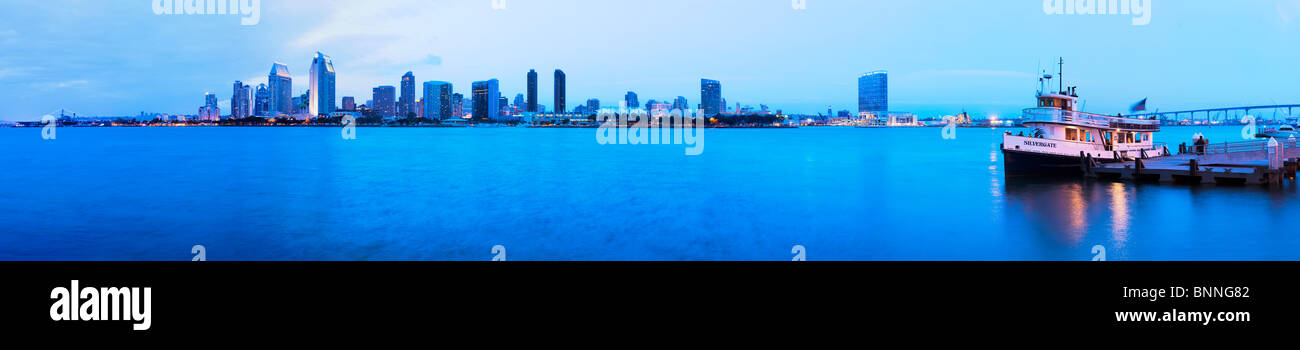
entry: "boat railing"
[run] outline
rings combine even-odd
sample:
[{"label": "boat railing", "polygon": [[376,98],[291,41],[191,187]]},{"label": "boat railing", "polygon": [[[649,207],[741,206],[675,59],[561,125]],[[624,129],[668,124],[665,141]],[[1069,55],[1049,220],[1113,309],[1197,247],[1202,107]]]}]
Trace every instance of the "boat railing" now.
[{"label": "boat railing", "polygon": [[1124,129],[1135,130],[1158,131],[1160,127],[1160,120],[1150,119],[1124,118],[1123,117],[1064,110],[1056,108],[1028,108],[1023,111],[1023,117],[1031,121],[1056,122],[1105,129]]}]

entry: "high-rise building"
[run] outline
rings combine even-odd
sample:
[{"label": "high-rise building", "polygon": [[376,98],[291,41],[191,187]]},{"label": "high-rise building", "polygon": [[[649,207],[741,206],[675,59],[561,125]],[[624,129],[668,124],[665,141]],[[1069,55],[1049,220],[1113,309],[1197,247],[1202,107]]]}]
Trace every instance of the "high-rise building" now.
[{"label": "high-rise building", "polygon": [[472,82],[473,120],[476,122],[481,122],[496,121],[500,119],[499,94],[499,82],[496,78],[485,81]]},{"label": "high-rise building", "polygon": [[567,113],[566,102],[566,75],[562,70],[556,69],[554,73],[554,113]]},{"label": "high-rise building", "polygon": [[625,96],[625,101],[627,105],[627,108],[632,109],[636,109],[640,107],[637,94],[631,91],[628,91]]},{"label": "high-rise building", "polygon": [[537,82],[538,76],[535,70],[530,70],[527,75],[527,105],[526,112],[538,112]]},{"label": "high-rise building", "polygon": [[295,111],[293,104],[292,87],[292,77],[286,65],[282,63],[275,62],[268,77],[269,95],[269,106],[268,115],[283,114],[293,114]]},{"label": "high-rise building", "polygon": [[231,102],[231,117],[236,119],[247,118],[251,116],[250,87],[237,80],[233,86],[233,90]]},{"label": "high-rise building", "polygon": [[526,99],[522,93],[516,95],[513,101],[513,106],[514,104],[517,108],[524,109],[526,112]]},{"label": "high-rise building", "polygon": [[509,103],[508,98],[502,96],[498,98],[498,107],[500,108],[499,115],[504,116],[510,115],[509,110]]},{"label": "high-rise building", "polygon": [[203,106],[216,107],[218,104],[218,98],[214,92],[205,92],[205,105]]},{"label": "high-rise building", "polygon": [[415,79],[413,73],[409,71],[402,76],[400,86],[400,95],[398,101],[398,115],[404,118],[415,112]]},{"label": "high-rise building", "polygon": [[438,81],[430,81],[423,84],[423,102],[424,106],[423,117],[432,120],[445,120],[453,118],[454,107],[453,102],[454,97],[452,84],[448,82]]},{"label": "high-rise building", "polygon": [[466,113],[465,108],[465,99],[463,94],[457,93],[452,93],[452,116],[457,119],[461,119]]},{"label": "high-rise building", "polygon": [[396,88],[392,86],[380,86],[372,89],[373,99],[373,106],[370,106],[372,110],[385,117],[397,115],[396,104]]},{"label": "high-rise building", "polygon": [[876,71],[860,75],[858,79],[858,98],[859,114],[866,113],[884,113],[888,111],[888,83],[886,71]]},{"label": "high-rise building", "polygon": [[587,113],[595,113],[599,112],[600,106],[600,100],[592,98],[587,100]]},{"label": "high-rise building", "polygon": [[355,111],[356,109],[355,98],[351,96],[343,96],[342,99],[342,110],[349,111]]},{"label": "high-rise building", "polygon": [[270,102],[271,94],[266,84],[259,84],[256,90],[255,95],[253,113],[257,116],[263,116],[268,115],[270,108]]},{"label": "high-rise building", "polygon": [[310,83],[309,90],[311,93],[309,97],[309,114],[313,117],[320,115],[327,115],[334,112],[336,107],[335,88],[335,70],[330,57],[326,56],[319,52],[317,52],[310,69]]},{"label": "high-rise building", "polygon": [[672,105],[671,109],[676,110],[686,111],[690,110],[687,98],[683,96],[678,96],[674,101]]},{"label": "high-rise building", "polygon": [[720,81],[708,79],[701,79],[701,110],[705,116],[713,116],[722,113],[725,108],[725,101],[722,97],[721,92],[721,86]]}]

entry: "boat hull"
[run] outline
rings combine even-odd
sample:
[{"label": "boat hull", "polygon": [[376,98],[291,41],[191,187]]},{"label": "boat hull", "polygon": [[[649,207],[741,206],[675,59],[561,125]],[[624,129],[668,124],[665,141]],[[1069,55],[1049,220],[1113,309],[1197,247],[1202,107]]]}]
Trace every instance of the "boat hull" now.
[{"label": "boat hull", "polygon": [[[1080,176],[1084,174],[1082,167],[1082,159],[1077,156],[1069,156],[1031,152],[1002,149],[1004,173],[1007,177],[1061,176]],[[1112,162],[1107,159],[1097,159],[1103,162]]]}]

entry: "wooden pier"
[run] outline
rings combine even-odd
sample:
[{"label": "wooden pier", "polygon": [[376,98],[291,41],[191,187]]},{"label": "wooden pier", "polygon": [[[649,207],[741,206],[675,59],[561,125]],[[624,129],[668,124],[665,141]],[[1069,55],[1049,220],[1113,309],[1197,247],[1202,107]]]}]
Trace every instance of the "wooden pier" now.
[{"label": "wooden pier", "polygon": [[1143,182],[1158,182],[1196,184],[1257,185],[1280,185],[1284,180],[1296,181],[1297,165],[1300,161],[1300,141],[1290,139],[1286,140],[1263,140],[1188,146],[1181,146],[1177,155],[1146,158],[1140,157],[1120,158],[1118,154],[1105,162],[1083,154],[1082,165],[1086,176],[1103,179]]}]

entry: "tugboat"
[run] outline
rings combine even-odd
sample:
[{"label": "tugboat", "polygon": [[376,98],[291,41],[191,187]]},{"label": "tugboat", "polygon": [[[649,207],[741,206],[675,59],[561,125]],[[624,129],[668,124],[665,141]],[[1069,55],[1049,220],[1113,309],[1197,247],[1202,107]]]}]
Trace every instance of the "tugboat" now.
[{"label": "tugboat", "polygon": [[1297,131],[1296,124],[1297,126],[1297,118],[1293,117],[1292,118],[1288,118],[1284,124],[1274,129],[1266,129],[1255,136],[1258,138],[1266,138],[1286,139],[1300,137],[1300,131]]},{"label": "tugboat", "polygon": [[[1160,121],[1155,119],[1127,118],[1121,115],[1109,116],[1078,111],[1078,97],[1075,87],[1066,88],[1062,81],[1057,92],[1046,92],[1045,87],[1054,77],[1046,74],[1040,77],[1040,88],[1037,94],[1037,107],[1024,109],[1022,126],[1032,129],[1028,134],[1013,135],[1008,131],[1003,137],[1002,149],[1005,174],[1009,177],[1032,176],[1082,176],[1085,158],[1106,163],[1142,158],[1161,157],[1169,154],[1162,143],[1153,142],[1153,135],[1160,130]],[[1060,81],[1064,63],[1062,58],[1060,64],[1061,68],[1056,78]]]}]

